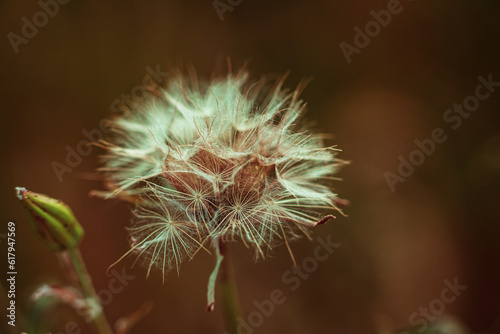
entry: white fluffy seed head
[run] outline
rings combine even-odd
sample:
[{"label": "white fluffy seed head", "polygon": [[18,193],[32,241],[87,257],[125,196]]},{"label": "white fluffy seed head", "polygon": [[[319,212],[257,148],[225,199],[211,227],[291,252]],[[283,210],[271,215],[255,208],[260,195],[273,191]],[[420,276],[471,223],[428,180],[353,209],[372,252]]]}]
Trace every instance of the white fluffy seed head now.
[{"label": "white fluffy seed head", "polygon": [[143,258],[149,267],[160,267],[165,272],[185,259],[190,258],[205,245],[214,245],[218,241],[242,240],[245,245],[254,248],[257,257],[265,257],[268,250],[277,244],[298,236],[297,230],[307,234],[307,229],[325,221],[321,214],[326,210],[336,210],[337,197],[330,188],[331,177],[344,162],[336,158],[337,149],[324,146],[322,136],[296,126],[305,104],[297,98],[301,89],[289,92],[282,88],[284,77],[269,88],[267,80],[250,82],[247,72],[243,70],[238,73],[203,84],[179,74],[170,78],[168,85],[115,120],[111,127],[114,135],[102,143],[108,152],[103,158],[109,196],[132,200],[136,204],[134,224],[129,230],[132,240],[132,250]]}]

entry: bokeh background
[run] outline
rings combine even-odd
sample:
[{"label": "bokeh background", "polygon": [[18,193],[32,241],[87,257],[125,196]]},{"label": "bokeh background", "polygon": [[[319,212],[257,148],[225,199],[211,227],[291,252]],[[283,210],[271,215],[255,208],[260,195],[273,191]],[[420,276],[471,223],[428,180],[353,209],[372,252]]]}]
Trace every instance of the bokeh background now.
[{"label": "bokeh background", "polygon": [[[32,23],[34,14],[42,9],[37,1],[3,0],[0,4],[1,49],[2,135],[0,233],[5,233],[8,220],[17,222],[17,302],[21,311],[27,312],[29,293],[42,282],[64,283],[64,276],[54,256],[33,236],[22,208],[14,196],[15,185],[61,198],[71,206],[87,232],[81,248],[97,289],[105,289],[111,278],[104,271],[128,249],[126,228],[130,219],[130,208],[123,203],[98,199],[88,195],[92,189],[102,189],[102,184],[89,174],[97,168],[100,150],[96,148],[59,182],[53,168],[53,161],[65,163],[67,146],[74,149],[85,137],[82,131],[96,129],[102,119],[111,116],[111,103],[142,83],[147,66],[168,70],[168,64],[192,64],[201,78],[210,76],[216,66],[229,56],[235,69],[248,60],[252,76],[290,72],[286,85],[293,88],[304,78],[312,79],[301,97],[308,102],[307,119],[315,120],[320,131],[336,135],[331,142],[343,150],[340,157],[352,163],[338,174],[344,180],[335,184],[336,191],[351,202],[345,216],[316,229],[314,236],[328,236],[341,246],[293,292],[280,276],[293,265],[285,247],[277,248],[271,259],[254,264],[251,252],[240,243],[231,247],[244,315],[256,310],[252,302],[267,299],[274,288],[284,290],[286,298],[254,333],[397,333],[410,326],[409,316],[440,297],[447,279],[468,287],[440,314],[453,323],[441,327],[444,333],[500,333],[500,269],[499,265],[500,209],[500,87],[454,131],[442,118],[445,111],[475,92],[479,74],[500,82],[500,2],[493,0],[401,1],[402,10],[347,63],[339,43],[354,44],[355,27],[364,28],[373,18],[369,11],[387,9],[389,1],[281,1],[243,0],[220,18],[212,1],[69,1],[16,52],[6,36],[11,32],[21,36],[24,16]],[[205,312],[206,282],[215,261],[210,255],[199,253],[193,261],[183,264],[179,278],[173,271],[163,285],[160,272],[145,280],[145,269],[130,267],[131,261],[122,261],[116,268],[136,277],[104,307],[110,321],[130,313],[150,299],[154,304],[152,312],[133,329],[132,333],[224,333],[220,307],[212,315]],[[397,183],[392,192],[383,174],[397,171],[400,156],[407,158],[416,147],[414,140],[429,138],[434,128],[443,128],[448,138],[402,183]],[[61,307],[42,318],[41,328],[64,334],[67,321],[75,321],[85,334],[92,331],[70,308]],[[291,246],[298,261],[313,255],[317,243],[304,238]],[[1,260],[0,276],[5,283],[6,260]],[[2,314],[0,331],[8,331]],[[1,239],[2,254],[5,254],[5,239]]]}]

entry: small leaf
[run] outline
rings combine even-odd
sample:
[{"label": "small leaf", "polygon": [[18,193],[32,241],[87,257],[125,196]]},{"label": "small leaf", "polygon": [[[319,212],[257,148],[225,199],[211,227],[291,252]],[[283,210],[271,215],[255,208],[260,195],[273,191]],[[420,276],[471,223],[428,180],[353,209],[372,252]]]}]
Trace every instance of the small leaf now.
[{"label": "small leaf", "polygon": [[116,334],[124,334],[128,333],[133,326],[139,321],[145,317],[152,309],[153,302],[149,301],[144,303],[141,308],[124,317],[120,318],[115,325]]},{"label": "small leaf", "polygon": [[83,296],[79,291],[74,288],[55,285],[45,285],[47,284],[41,286],[31,295],[31,299],[36,302],[40,301],[44,298],[52,298],[63,304],[67,305],[77,310],[87,307],[87,302]]},{"label": "small leaf", "polygon": [[221,264],[224,258],[225,257],[221,254],[218,244],[215,248],[216,250],[216,254],[217,258],[215,267],[209,278],[207,296],[207,312],[211,312],[214,310],[215,304],[215,287],[217,279],[218,272]]}]

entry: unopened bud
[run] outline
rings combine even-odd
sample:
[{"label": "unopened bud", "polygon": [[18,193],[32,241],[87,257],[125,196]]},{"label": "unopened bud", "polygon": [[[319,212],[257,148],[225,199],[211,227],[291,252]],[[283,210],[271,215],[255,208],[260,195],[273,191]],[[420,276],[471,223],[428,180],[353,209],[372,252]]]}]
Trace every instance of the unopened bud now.
[{"label": "unopened bud", "polygon": [[16,187],[18,197],[27,211],[37,236],[53,251],[61,251],[76,247],[84,235],[84,230],[78,222],[69,206],[64,203],[60,200],[54,199],[45,195],[36,193],[29,191],[22,187]]}]

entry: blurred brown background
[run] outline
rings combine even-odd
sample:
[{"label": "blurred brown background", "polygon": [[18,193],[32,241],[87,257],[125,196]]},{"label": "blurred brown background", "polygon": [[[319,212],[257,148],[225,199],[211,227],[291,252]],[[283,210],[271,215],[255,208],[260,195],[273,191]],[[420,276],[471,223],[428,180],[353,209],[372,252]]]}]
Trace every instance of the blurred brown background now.
[{"label": "blurred brown background", "polygon": [[[36,1],[2,0],[0,26],[4,36],[1,46],[2,110],[1,233],[5,233],[8,220],[17,222],[18,303],[25,311],[27,294],[40,282],[61,282],[64,278],[53,255],[38,242],[27,225],[27,219],[13,193],[16,185],[61,198],[72,207],[87,231],[81,248],[98,291],[106,287],[110,279],[104,271],[128,249],[126,231],[130,216],[127,204],[88,197],[89,190],[102,188],[101,183],[87,179],[87,173],[98,167],[97,148],[59,182],[51,163],[65,163],[67,145],[74,149],[85,137],[82,131],[98,128],[100,120],[109,116],[112,102],[142,83],[147,67],[166,69],[169,62],[193,64],[201,77],[209,77],[218,59],[229,56],[236,68],[248,60],[252,75],[291,72],[287,85],[293,88],[302,78],[313,78],[302,96],[308,103],[308,119],[316,120],[321,131],[336,134],[333,143],[343,150],[340,157],[353,162],[338,174],[345,180],[336,183],[337,192],[352,203],[345,211],[348,215],[317,229],[314,236],[330,237],[342,246],[292,292],[280,276],[292,266],[285,246],[276,250],[274,257],[254,265],[251,252],[238,243],[233,249],[242,307],[247,314],[255,310],[253,302],[268,299],[273,288],[285,291],[286,299],[254,333],[395,333],[411,325],[408,317],[441,296],[445,279],[468,287],[443,311],[456,319],[472,333],[500,333],[498,322],[500,293],[499,243],[500,231],[500,89],[492,94],[455,130],[442,118],[445,111],[475,92],[479,74],[500,82],[500,1],[426,0],[400,2],[399,10],[359,53],[353,53],[349,65],[339,45],[342,41],[353,46],[356,26],[364,30],[365,24],[374,20],[370,12],[387,9],[389,1],[243,1],[224,13],[222,22],[211,1],[69,1],[15,52],[7,35],[11,32],[22,36],[23,16],[33,23],[33,15],[42,9]],[[106,305],[105,310],[112,322],[136,309],[146,300],[154,301],[154,311],[137,325],[132,333],[224,333],[220,308],[210,315],[205,312],[206,283],[215,259],[201,252],[193,261],[182,264],[180,278],[172,271],[163,286],[158,272],[146,280],[144,268],[131,268],[128,260],[115,267],[136,277]],[[407,159],[416,146],[413,140],[429,138],[435,128],[443,128],[448,138],[402,183],[397,183],[392,193],[383,173],[397,173],[400,155]],[[73,319],[87,334],[91,330],[70,309],[60,308],[52,319],[44,318],[44,326],[54,333],[65,333],[64,324]],[[312,255],[317,244],[304,239],[291,245],[299,262]],[[3,284],[6,271],[0,270]]]}]

